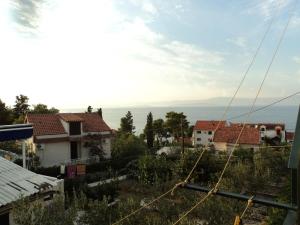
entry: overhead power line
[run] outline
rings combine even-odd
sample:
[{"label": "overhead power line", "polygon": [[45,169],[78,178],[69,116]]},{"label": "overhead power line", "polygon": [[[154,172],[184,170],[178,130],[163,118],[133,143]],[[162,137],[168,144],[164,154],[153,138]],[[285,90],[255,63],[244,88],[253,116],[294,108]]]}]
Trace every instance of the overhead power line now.
[{"label": "overhead power line", "polygon": [[[279,103],[290,98],[300,94],[300,91],[298,91],[294,93],[278,100],[271,103],[262,107],[256,108],[258,109],[253,110],[252,114],[259,111],[263,110]],[[226,119],[228,120],[232,120],[243,117],[248,115],[248,112],[235,116],[228,118]]]},{"label": "overhead power line", "polygon": [[177,224],[190,213],[208,198],[215,193],[218,189],[221,182],[223,178],[224,174],[228,167],[231,159],[236,148],[237,147],[242,134],[246,126],[246,123],[249,118],[254,110],[255,105],[264,85],[265,82],[269,74],[269,72],[277,55],[278,52],[289,25],[293,14],[292,13],[295,9],[298,2],[298,0],[296,0],[296,2],[295,6],[290,14],[287,22],[282,32],[277,45],[274,51],[263,78],[258,89],[254,99],[251,106],[250,110],[247,114],[247,118],[244,122],[233,148],[229,155],[228,159],[225,165],[217,182],[213,188],[204,197],[199,200],[199,202],[190,209],[179,218],[173,225]]}]

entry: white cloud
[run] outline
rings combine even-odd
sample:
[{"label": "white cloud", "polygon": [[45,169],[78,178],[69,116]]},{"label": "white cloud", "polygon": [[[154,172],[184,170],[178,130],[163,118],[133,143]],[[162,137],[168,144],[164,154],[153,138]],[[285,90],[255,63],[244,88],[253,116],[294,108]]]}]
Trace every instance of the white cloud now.
[{"label": "white cloud", "polygon": [[291,23],[291,25],[289,25],[293,28],[297,28],[300,27],[300,17],[299,16],[297,17],[292,18]]},{"label": "white cloud", "polygon": [[42,102],[58,107],[80,107],[87,105],[119,106],[161,100],[172,100],[180,98],[205,98],[222,94],[222,88],[217,88],[218,82],[210,83],[212,74],[217,74],[218,68],[224,61],[223,55],[194,45],[170,39],[165,36],[150,29],[143,19],[136,18],[132,20],[119,12],[112,1],[84,0],[67,0],[58,4],[54,11],[45,13],[40,25],[40,31],[41,35],[39,39],[12,39],[8,42],[0,42],[0,59],[2,63],[0,74],[6,74],[5,82],[15,84],[13,89],[7,85],[1,90],[9,96],[14,96],[20,93],[28,95],[34,103]]},{"label": "white cloud", "polygon": [[296,56],[294,56],[293,59],[293,61],[297,63],[298,64],[300,64],[300,57]]},{"label": "white cloud", "polygon": [[257,0],[259,1],[255,1],[255,5],[249,8],[244,10],[246,12],[250,14],[259,14],[265,18],[266,19],[270,19],[276,12],[281,10],[285,8],[290,4],[291,0]]},{"label": "white cloud", "polygon": [[237,37],[235,38],[230,38],[226,40],[226,41],[235,45],[239,47],[244,48],[246,47],[247,42],[246,38],[242,37]]}]

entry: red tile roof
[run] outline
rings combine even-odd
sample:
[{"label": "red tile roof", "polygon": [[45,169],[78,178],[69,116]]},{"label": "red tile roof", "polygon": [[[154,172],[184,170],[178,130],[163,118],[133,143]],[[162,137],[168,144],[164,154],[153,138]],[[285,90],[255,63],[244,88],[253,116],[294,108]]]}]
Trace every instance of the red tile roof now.
[{"label": "red tile roof", "polygon": [[53,135],[66,134],[66,132],[64,128],[59,119],[59,116],[55,114],[28,114],[27,117],[27,122],[33,124],[33,134],[34,136],[45,135]]},{"label": "red tile roof", "polygon": [[67,122],[79,122],[83,121],[83,119],[77,115],[73,113],[60,113],[58,114],[61,119]]},{"label": "red tile roof", "polygon": [[34,136],[47,135],[54,135],[65,134],[68,132],[64,128],[62,124],[60,119],[61,119],[67,122],[82,122],[83,132],[87,133],[90,132],[98,132],[111,131],[110,127],[109,127],[99,115],[98,113],[61,113],[57,114],[27,114],[27,122],[33,124],[34,132]]},{"label": "red tile roof", "polygon": [[219,128],[224,127],[225,127],[226,123],[226,121],[222,121],[206,120],[198,120],[195,125],[194,128],[194,130],[200,130],[213,131],[217,128],[219,121],[220,123],[220,124]]},{"label": "red tile roof", "polygon": [[99,114],[95,112],[96,113],[75,113],[75,114],[83,119],[83,132],[96,132],[111,131],[111,129],[99,115]]},{"label": "red tile roof", "polygon": [[[241,130],[241,127],[224,127],[217,130],[214,136],[214,142],[223,142],[235,144]],[[251,127],[245,127],[243,131],[239,140],[238,144],[256,144],[256,145],[260,144],[260,134],[258,129]]]}]

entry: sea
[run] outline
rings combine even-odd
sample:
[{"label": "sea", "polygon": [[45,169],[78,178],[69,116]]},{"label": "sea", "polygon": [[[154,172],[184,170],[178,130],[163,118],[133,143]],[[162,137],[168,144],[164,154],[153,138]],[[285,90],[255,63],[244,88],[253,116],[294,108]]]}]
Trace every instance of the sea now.
[{"label": "sea", "polygon": [[[192,126],[198,120],[220,120],[226,107],[216,106],[200,106],[198,107],[154,107],[110,108],[103,108],[103,117],[106,122],[111,128],[116,129],[120,128],[120,121],[121,117],[124,117],[127,112],[131,111],[135,128],[136,134],[142,133],[146,123],[146,119],[149,112],[152,112],[154,119],[165,118],[166,113],[172,111],[179,112],[183,112],[187,117],[187,119]],[[245,116],[234,118],[249,111],[249,107],[243,106],[232,106],[228,112],[226,119],[231,122],[248,122],[283,123],[286,125],[286,130],[292,131],[295,130],[299,106],[274,106],[258,111],[254,113],[248,118]],[[75,110],[78,111],[85,111],[83,110]]]}]

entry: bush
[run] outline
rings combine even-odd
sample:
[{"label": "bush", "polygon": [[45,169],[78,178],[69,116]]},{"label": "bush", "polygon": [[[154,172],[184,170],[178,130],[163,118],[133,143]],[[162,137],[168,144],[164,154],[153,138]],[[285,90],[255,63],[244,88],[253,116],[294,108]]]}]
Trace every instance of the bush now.
[{"label": "bush", "polygon": [[171,179],[172,177],[172,167],[171,163],[167,161],[165,157],[162,157],[150,155],[145,155],[138,160],[137,167],[138,165],[137,171],[138,169],[137,174],[138,178],[142,183],[147,184],[152,184],[165,182]]},{"label": "bush", "polygon": [[147,151],[147,147],[143,140],[131,134],[119,134],[121,135],[117,136],[112,146],[112,158],[115,159],[122,158],[130,156],[143,155]]}]

